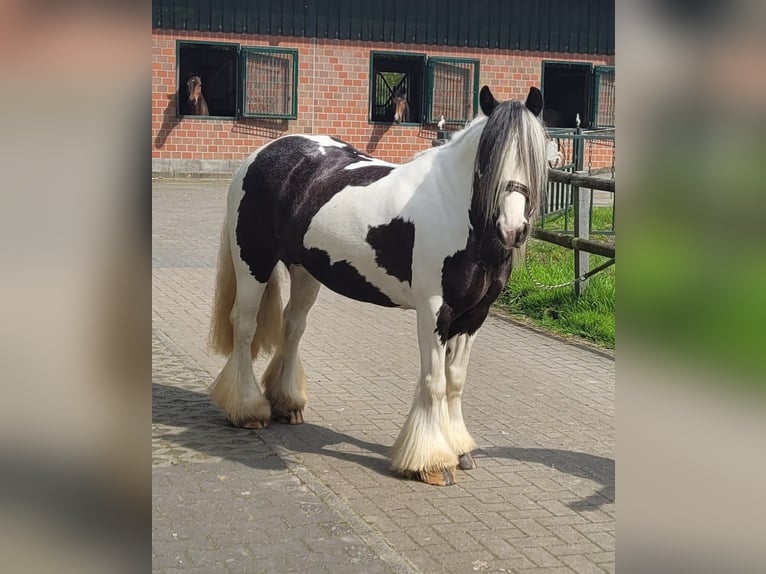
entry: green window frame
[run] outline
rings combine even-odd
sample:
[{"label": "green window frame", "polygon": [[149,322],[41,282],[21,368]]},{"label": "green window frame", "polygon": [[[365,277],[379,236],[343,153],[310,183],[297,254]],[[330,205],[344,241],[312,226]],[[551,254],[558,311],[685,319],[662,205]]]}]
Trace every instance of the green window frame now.
[{"label": "green window frame", "polygon": [[393,115],[391,98],[398,87],[404,87],[409,95],[410,121],[401,125],[437,124],[443,114],[447,124],[463,124],[478,115],[478,105],[480,70],[480,61],[476,59],[441,57],[431,57],[421,53],[370,51],[368,119],[370,123],[393,123]]},{"label": "green window frame", "polygon": [[241,47],[240,58],[240,116],[247,118],[286,119],[297,119],[298,101],[298,50],[289,48],[257,47]]},{"label": "green window frame", "polygon": [[594,128],[615,127],[614,117],[615,111],[614,105],[615,87],[615,66],[602,65],[600,66],[595,66],[593,72],[593,106],[592,115]]},{"label": "green window frame", "polygon": [[427,95],[424,118],[425,123],[431,124],[438,123],[443,115],[446,124],[464,124],[475,117],[478,113],[479,84],[480,74],[480,63],[478,59],[472,59],[441,57],[429,57],[427,64]]},{"label": "green window frame", "polygon": [[543,118],[546,126],[554,128],[561,127],[568,129],[574,129],[576,114],[580,114],[581,128],[588,129],[592,128],[593,94],[593,63],[585,61],[543,60],[541,70],[541,89],[544,101]]},{"label": "green window frame", "polygon": [[[235,43],[204,41],[176,40],[176,117],[182,118],[187,116],[184,112],[186,105],[182,98],[186,93],[185,83],[191,74],[201,75],[203,81],[203,93],[211,113],[206,116],[192,116],[197,119],[232,120],[238,117],[238,79],[237,60],[241,45]],[[234,69],[227,72],[224,68],[229,59]],[[219,77],[214,87],[211,76]],[[231,113],[219,113],[222,109]],[[206,57],[201,53],[208,51]]]},{"label": "green window frame", "polygon": [[[203,78],[203,93],[211,113],[207,116],[193,116],[198,119],[234,120],[242,118],[297,119],[298,103],[298,49],[251,46],[243,46],[235,43],[187,40],[176,40],[176,117],[183,118],[185,106],[184,100],[186,79],[193,73]],[[216,109],[224,109],[226,113],[217,113]],[[224,57],[223,52],[231,53]]]},{"label": "green window frame", "polygon": [[372,50],[369,57],[369,79],[368,122],[374,124],[393,124],[393,106],[392,99],[397,88],[403,88],[407,90],[410,113],[410,120],[399,125],[421,125],[423,97],[425,84],[424,79],[424,68],[427,61],[427,55],[422,53],[389,51],[376,51]]},{"label": "green window frame", "polygon": [[[541,88],[545,102],[544,117],[546,124],[552,127],[574,127],[574,113],[581,113],[581,127],[587,129],[610,128],[614,127],[615,94],[615,67],[611,65],[595,65],[591,62],[573,61],[544,60],[542,64],[541,79]],[[546,78],[550,69],[561,72],[562,76],[555,79],[555,86],[547,85]],[[564,117],[555,115],[558,106],[569,107]],[[577,109],[573,109],[571,102],[578,100],[582,103]],[[568,80],[563,74],[572,72],[572,76]]]}]

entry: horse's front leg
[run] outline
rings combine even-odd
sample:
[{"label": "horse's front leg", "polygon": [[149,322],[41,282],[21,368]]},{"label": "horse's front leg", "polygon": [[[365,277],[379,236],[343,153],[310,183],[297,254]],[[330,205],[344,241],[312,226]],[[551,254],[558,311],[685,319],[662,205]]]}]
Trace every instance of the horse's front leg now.
[{"label": "horse's front leg", "polygon": [[447,399],[450,421],[450,430],[447,436],[451,447],[458,457],[458,466],[463,470],[468,470],[476,468],[476,463],[470,453],[476,446],[475,442],[467,430],[462,413],[462,394],[466,378],[471,348],[476,335],[461,334],[453,337],[447,342],[446,359]]},{"label": "horse's front leg", "polygon": [[417,308],[418,337],[421,361],[421,373],[410,413],[392,449],[392,463],[394,470],[404,475],[417,478],[429,484],[444,486],[454,484],[457,458],[446,437],[450,430],[450,420],[446,396],[445,347],[436,331],[436,319],[442,300],[439,296]]}]

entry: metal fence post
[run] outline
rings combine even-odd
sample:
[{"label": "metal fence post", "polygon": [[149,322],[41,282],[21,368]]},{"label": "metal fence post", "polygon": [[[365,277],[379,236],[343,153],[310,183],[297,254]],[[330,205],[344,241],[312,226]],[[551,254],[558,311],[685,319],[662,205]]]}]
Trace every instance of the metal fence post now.
[{"label": "metal fence post", "polygon": [[[592,190],[572,185],[574,217],[574,236],[578,238],[589,239],[591,198]],[[574,248],[574,269],[575,277],[579,277],[589,271],[589,253]],[[574,143],[575,161],[574,171],[582,174],[584,163],[584,141],[582,137],[577,137]],[[588,279],[575,283],[574,287],[576,296],[584,294],[588,286]],[[582,136],[582,130],[578,125],[577,136]]]}]

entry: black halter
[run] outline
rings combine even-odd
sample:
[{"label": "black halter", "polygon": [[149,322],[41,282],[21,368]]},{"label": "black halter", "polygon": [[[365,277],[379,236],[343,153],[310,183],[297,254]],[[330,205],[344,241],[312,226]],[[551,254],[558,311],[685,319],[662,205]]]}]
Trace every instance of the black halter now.
[{"label": "black halter", "polygon": [[509,193],[513,192],[517,192],[525,196],[526,200],[525,216],[529,219],[532,213],[532,208],[531,204],[530,191],[527,185],[521,183],[517,181],[509,181],[506,186],[505,190]]}]

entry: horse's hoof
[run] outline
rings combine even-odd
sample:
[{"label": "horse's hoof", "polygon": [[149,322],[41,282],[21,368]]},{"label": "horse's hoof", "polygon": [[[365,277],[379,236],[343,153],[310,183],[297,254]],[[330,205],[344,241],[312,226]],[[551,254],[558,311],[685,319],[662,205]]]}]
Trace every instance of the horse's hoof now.
[{"label": "horse's hoof", "polygon": [[462,470],[471,470],[477,468],[477,465],[474,459],[469,452],[458,456],[458,467]]},{"label": "horse's hoof", "polygon": [[286,424],[295,425],[304,423],[303,410],[301,409],[294,409],[296,410],[291,410],[284,413],[275,414],[274,418],[280,422]]},{"label": "horse's hoof", "polygon": [[442,486],[450,486],[456,484],[454,469],[437,469],[432,471],[420,471],[415,474],[415,478],[429,485]]},{"label": "horse's hoof", "polygon": [[268,421],[250,420],[246,420],[234,425],[241,428],[254,429],[259,429],[268,428]]}]

